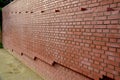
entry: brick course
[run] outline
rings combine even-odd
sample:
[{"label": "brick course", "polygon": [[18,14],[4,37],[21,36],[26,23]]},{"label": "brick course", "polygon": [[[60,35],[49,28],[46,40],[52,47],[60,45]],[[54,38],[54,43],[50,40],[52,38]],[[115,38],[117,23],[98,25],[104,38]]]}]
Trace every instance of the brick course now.
[{"label": "brick course", "polygon": [[[107,76],[111,78],[116,80],[120,80],[120,0],[65,0],[16,0],[3,8],[3,43],[5,48],[10,50],[16,53],[20,58],[25,59],[30,58],[28,62],[24,61],[30,65],[34,64],[34,66],[39,72],[47,77],[51,80],[67,80],[66,75],[73,76],[68,80],[78,80],[78,78],[81,80],[89,80],[91,79],[98,80],[104,76]],[[67,74],[62,76],[64,78],[60,78],[61,76],[53,76],[52,72],[58,75],[62,74]],[[41,68],[45,68],[51,68],[49,69],[42,69],[46,71],[43,72]],[[60,68],[56,68],[56,64]],[[75,78],[73,74],[77,74]],[[36,59],[41,60],[37,62]],[[42,67],[39,65],[45,65]],[[65,73],[64,68],[66,71]]]}]

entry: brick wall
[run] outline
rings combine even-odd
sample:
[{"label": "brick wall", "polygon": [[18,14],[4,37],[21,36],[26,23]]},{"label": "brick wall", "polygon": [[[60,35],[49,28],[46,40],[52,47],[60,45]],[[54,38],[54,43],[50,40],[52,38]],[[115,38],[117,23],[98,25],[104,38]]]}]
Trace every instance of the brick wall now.
[{"label": "brick wall", "polygon": [[37,71],[47,79],[50,80],[88,80],[92,79],[97,80],[104,78],[106,76],[112,79],[120,80],[120,0],[15,0],[15,1],[3,8],[3,43],[5,48],[11,50],[19,56],[19,58],[30,66],[34,67]]}]

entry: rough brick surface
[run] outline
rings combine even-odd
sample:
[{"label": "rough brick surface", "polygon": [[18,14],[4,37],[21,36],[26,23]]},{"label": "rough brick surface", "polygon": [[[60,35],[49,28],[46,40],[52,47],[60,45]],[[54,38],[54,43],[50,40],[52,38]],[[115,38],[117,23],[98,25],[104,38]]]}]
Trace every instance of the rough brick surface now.
[{"label": "rough brick surface", "polygon": [[[67,74],[70,72],[69,76],[73,76],[73,78],[69,79],[70,80],[77,80],[81,77],[81,80],[84,80],[92,78],[93,79],[98,80],[104,76],[106,76],[112,78],[116,80],[120,80],[120,0],[15,0],[14,2],[10,4],[3,8],[3,43],[5,48],[15,52],[15,53],[21,55],[22,59],[32,58],[28,62],[28,64],[34,64],[34,67],[37,66],[36,69],[38,69],[39,73],[43,73],[43,75],[51,75],[49,79],[54,80],[67,80],[67,79],[66,75],[62,75],[63,79],[60,78],[60,76],[54,76],[53,77],[52,72],[57,74],[55,75],[63,74]],[[44,65],[43,67],[48,68],[46,72],[42,70],[40,65]],[[78,78],[74,77],[73,73],[77,74]],[[55,63],[55,66],[52,66],[52,63]],[[56,69],[56,65],[60,67]],[[37,62],[37,60],[40,60],[40,61]],[[45,63],[49,64],[51,65],[46,65],[47,64]],[[36,57],[37,59],[36,61],[35,59]],[[23,56],[21,54],[22,52]],[[39,62],[42,61],[44,62]],[[63,70],[65,69],[66,71]]]}]

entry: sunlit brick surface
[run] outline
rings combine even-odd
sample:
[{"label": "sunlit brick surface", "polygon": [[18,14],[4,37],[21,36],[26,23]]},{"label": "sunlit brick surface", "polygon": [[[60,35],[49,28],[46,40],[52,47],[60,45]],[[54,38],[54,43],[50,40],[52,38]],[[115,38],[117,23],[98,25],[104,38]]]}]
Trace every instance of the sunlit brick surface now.
[{"label": "sunlit brick surface", "polygon": [[[107,76],[116,80],[120,80],[120,0],[17,0],[3,8],[3,43],[5,48],[13,51],[19,54],[23,53],[26,57],[30,57],[32,62],[34,57],[40,58],[38,59],[52,65],[52,61],[63,66],[67,67],[66,69],[69,73],[69,70],[74,70],[71,72],[78,74],[77,76],[81,76],[81,74],[86,75],[81,79],[84,80],[88,79],[87,77],[97,80],[98,80],[104,76]],[[61,76],[55,76],[58,77],[58,78],[54,78],[50,80],[68,80],[63,78],[63,79],[59,78]],[[73,76],[74,77],[70,79],[72,80],[78,80],[77,78]],[[46,73],[44,71],[43,74],[47,74],[47,70]],[[48,69],[48,71],[50,70],[51,71],[53,69]],[[41,73],[42,71],[43,70],[38,71]],[[38,64],[33,63],[37,66]],[[54,68],[55,66],[50,65]],[[50,77],[53,78],[52,74]],[[64,71],[60,73],[65,73]],[[59,75],[59,67],[58,72]],[[65,75],[62,76],[65,77]],[[47,66],[50,67],[49,65]]]}]

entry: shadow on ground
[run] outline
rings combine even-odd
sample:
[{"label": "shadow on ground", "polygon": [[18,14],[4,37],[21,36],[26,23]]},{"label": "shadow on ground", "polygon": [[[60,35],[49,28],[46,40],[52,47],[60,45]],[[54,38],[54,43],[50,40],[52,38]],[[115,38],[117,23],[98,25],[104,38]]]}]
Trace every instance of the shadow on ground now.
[{"label": "shadow on ground", "polygon": [[10,53],[3,49],[0,49],[0,80],[43,80],[40,76],[35,73],[30,69],[23,64],[18,60],[16,58],[9,54]]}]

